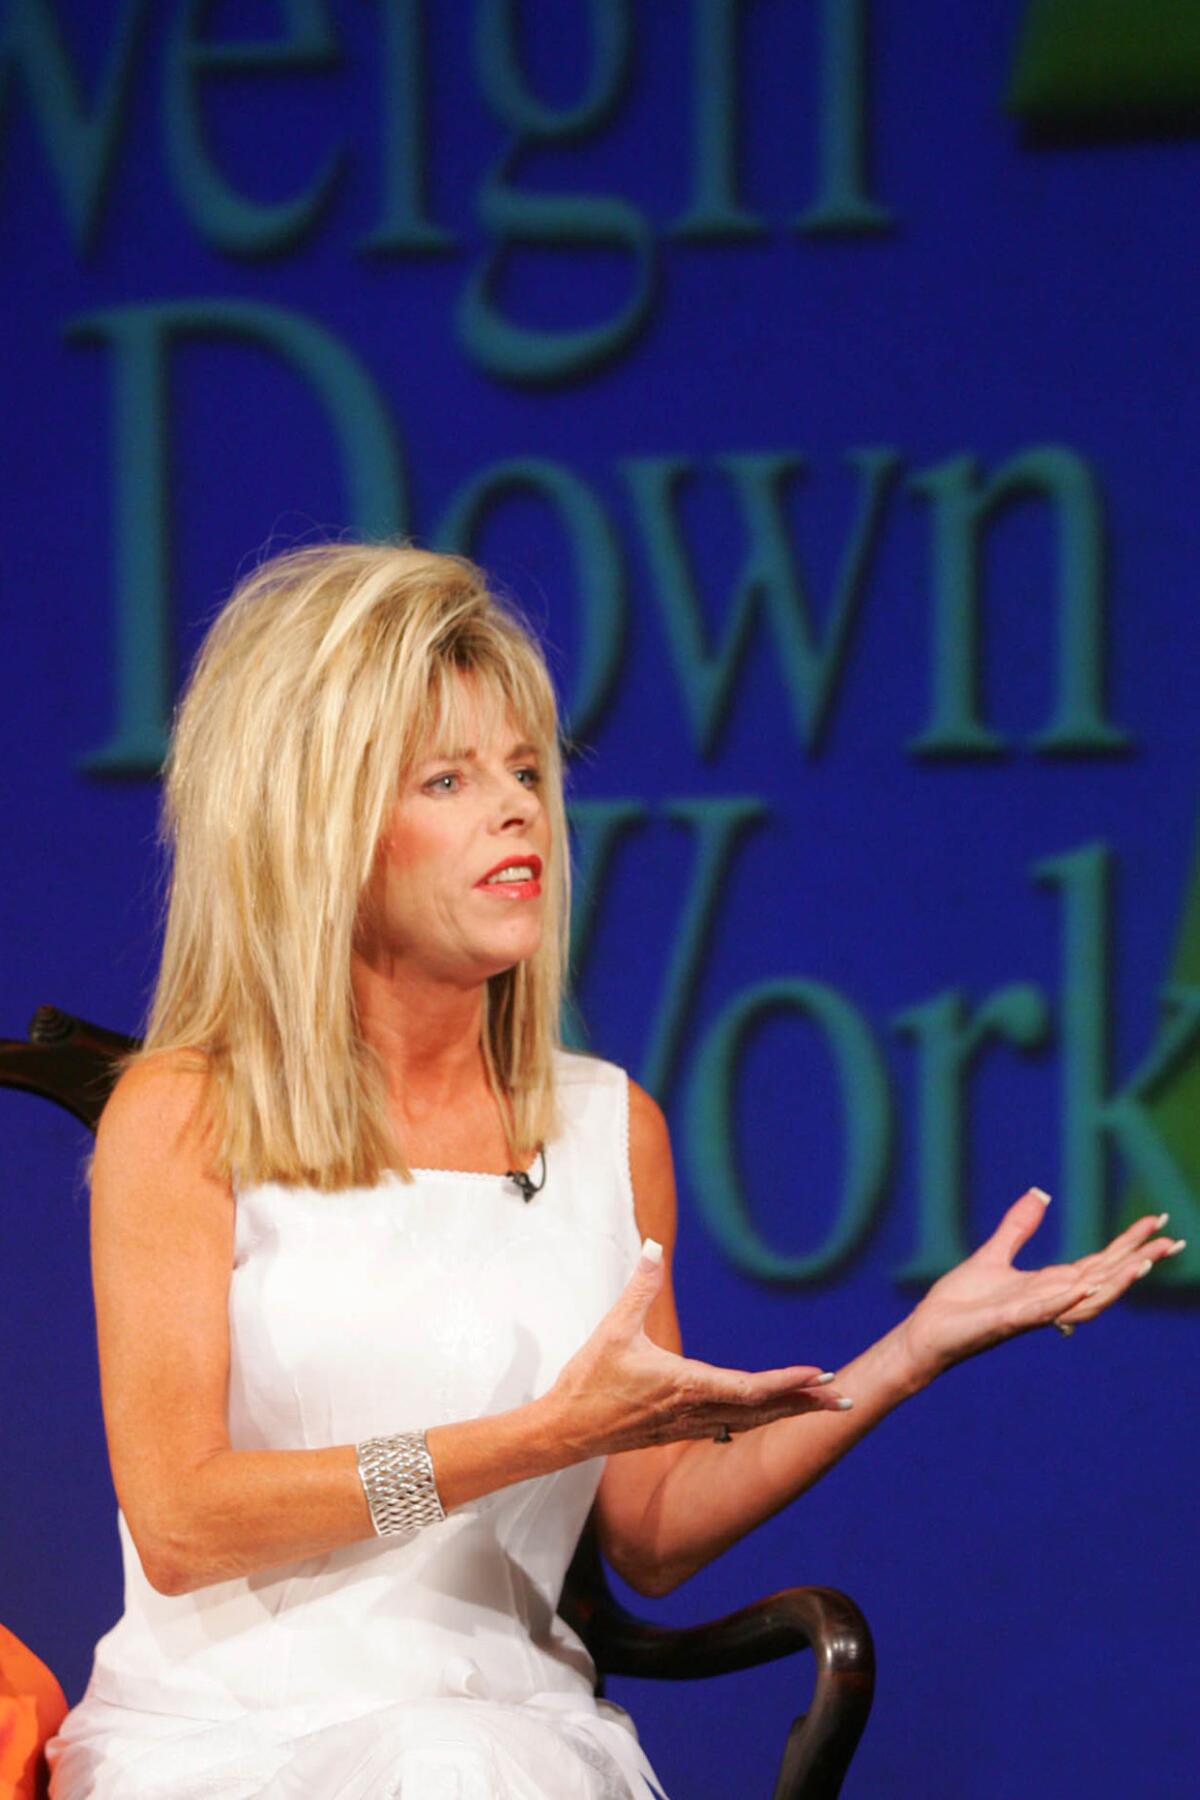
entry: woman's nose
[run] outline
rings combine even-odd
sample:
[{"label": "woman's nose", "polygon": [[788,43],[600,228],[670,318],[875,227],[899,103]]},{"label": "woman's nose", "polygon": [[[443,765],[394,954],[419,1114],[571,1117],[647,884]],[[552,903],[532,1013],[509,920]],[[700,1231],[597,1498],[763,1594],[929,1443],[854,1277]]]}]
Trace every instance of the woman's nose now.
[{"label": "woman's nose", "polygon": [[526,784],[509,779],[504,783],[498,799],[497,815],[501,828],[509,826],[525,828],[534,816],[538,803],[537,795]]}]

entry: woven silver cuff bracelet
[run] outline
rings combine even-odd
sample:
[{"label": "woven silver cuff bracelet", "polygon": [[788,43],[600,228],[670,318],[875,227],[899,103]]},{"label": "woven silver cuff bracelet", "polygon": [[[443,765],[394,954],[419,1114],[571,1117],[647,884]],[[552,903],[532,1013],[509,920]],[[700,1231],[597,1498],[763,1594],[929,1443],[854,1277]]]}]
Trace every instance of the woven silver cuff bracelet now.
[{"label": "woven silver cuff bracelet", "polygon": [[357,1464],[376,1535],[415,1535],[426,1526],[440,1521],[446,1517],[435,1483],[432,1461],[427,1447],[425,1430],[366,1439],[356,1445]]}]

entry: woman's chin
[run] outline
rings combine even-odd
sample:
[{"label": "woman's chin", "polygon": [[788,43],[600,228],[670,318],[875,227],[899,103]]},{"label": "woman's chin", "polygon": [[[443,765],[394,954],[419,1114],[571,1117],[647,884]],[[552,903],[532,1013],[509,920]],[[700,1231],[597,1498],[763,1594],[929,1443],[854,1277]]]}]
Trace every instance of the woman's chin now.
[{"label": "woman's chin", "polygon": [[489,979],[528,960],[537,952],[541,939],[541,930],[531,932],[527,929],[500,935],[499,942],[495,938],[481,956],[477,966],[483,969],[483,979]]}]

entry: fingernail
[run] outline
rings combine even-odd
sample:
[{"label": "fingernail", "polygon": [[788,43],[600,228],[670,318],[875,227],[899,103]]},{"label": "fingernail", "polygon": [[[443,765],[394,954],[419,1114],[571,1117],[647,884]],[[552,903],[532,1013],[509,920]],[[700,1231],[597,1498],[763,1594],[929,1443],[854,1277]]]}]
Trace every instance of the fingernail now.
[{"label": "fingernail", "polygon": [[1169,1256],[1177,1255],[1185,1249],[1187,1241],[1182,1239],[1178,1239],[1165,1254]]},{"label": "fingernail", "polygon": [[1093,1286],[1085,1290],[1084,1298],[1093,1297],[1099,1290],[1098,1286]]},{"label": "fingernail", "polygon": [[836,1408],[844,1411],[852,1408],[854,1404],[853,1398],[846,1396],[842,1396],[836,1401]]},{"label": "fingernail", "polygon": [[1155,1219],[1155,1230],[1161,1230],[1169,1218],[1169,1212],[1163,1212]]},{"label": "fingernail", "polygon": [[1050,1204],[1051,1200],[1051,1195],[1038,1187],[1036,1186],[1028,1190],[1046,1205]]},{"label": "fingernail", "polygon": [[651,1237],[647,1237],[642,1241],[641,1252],[642,1256],[654,1264],[662,1262],[663,1250],[662,1245]]},{"label": "fingernail", "polygon": [[1153,1266],[1153,1259],[1147,1259],[1142,1262],[1137,1271],[1137,1278],[1143,1277],[1148,1274]]},{"label": "fingernail", "polygon": [[828,1371],[817,1376],[811,1385],[825,1385],[834,1381],[836,1377],[834,1371]]}]

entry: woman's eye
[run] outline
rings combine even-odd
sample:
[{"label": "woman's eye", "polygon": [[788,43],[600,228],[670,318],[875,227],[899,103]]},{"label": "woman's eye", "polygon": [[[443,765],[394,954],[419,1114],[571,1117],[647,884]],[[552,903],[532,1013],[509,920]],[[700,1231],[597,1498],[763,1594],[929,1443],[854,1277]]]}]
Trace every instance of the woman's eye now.
[{"label": "woman's eye", "polygon": [[[424,785],[424,791],[435,794],[448,794],[458,792],[462,785],[462,776],[460,771],[448,771],[430,779]],[[530,766],[522,766],[514,771],[515,777],[521,784],[530,788],[536,788],[541,782],[540,770]]]}]

